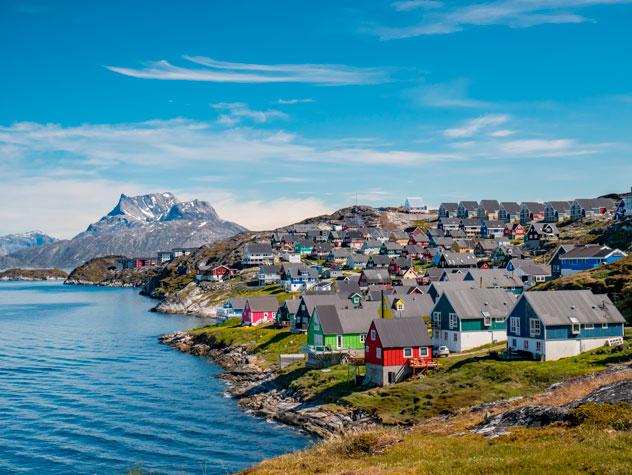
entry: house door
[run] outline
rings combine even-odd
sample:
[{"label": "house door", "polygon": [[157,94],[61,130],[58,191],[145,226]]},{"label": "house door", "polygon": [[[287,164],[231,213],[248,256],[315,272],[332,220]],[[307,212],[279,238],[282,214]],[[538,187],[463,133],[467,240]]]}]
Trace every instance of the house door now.
[{"label": "house door", "polygon": [[337,349],[341,349],[342,347],[343,340],[342,335],[337,335]]},{"label": "house door", "polygon": [[395,373],[393,372],[388,372],[388,383],[390,384],[394,384],[395,382]]}]

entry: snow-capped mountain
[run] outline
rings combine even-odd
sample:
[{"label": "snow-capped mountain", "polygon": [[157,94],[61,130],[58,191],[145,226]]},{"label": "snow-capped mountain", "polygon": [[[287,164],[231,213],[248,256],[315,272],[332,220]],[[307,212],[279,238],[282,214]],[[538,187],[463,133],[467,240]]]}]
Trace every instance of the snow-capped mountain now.
[{"label": "snow-capped mountain", "polygon": [[92,258],[107,255],[125,255],[131,257],[155,256],[158,251],[169,250],[175,247],[198,247],[233,235],[246,230],[241,225],[220,219],[216,211],[208,202],[197,200],[182,203],[172,193],[156,193],[139,196],[129,196],[122,194],[116,206],[108,213],[96,222],[89,225],[86,230],[70,240],[60,241],[33,249],[25,249],[0,258],[0,269],[10,267],[50,267],[73,268]]},{"label": "snow-capped mountain", "polygon": [[24,249],[37,247],[55,242],[57,239],[46,234],[40,231],[31,231],[29,232],[0,236],[0,256],[10,254]]}]

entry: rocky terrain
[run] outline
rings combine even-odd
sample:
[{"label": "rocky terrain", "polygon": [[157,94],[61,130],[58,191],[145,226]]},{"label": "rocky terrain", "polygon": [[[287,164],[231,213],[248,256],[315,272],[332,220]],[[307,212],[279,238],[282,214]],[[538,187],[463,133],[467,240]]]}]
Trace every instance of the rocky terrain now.
[{"label": "rocky terrain", "polygon": [[39,231],[30,231],[30,232],[0,236],[0,256],[2,256],[17,252],[23,249],[29,249],[48,244],[50,244],[57,241],[57,239]]},{"label": "rocky terrain", "polygon": [[319,405],[302,401],[298,393],[278,385],[275,381],[275,368],[266,368],[259,364],[257,356],[247,352],[244,346],[227,347],[204,335],[192,335],[184,330],[160,337],[161,342],[187,353],[209,358],[221,366],[225,371],[220,377],[229,383],[229,393],[238,400],[240,405],[258,416],[295,426],[322,438],[326,438],[344,431],[352,431],[364,429],[375,425],[375,421],[367,413],[355,412],[350,415],[332,412]]},{"label": "rocky terrain", "polygon": [[65,280],[68,274],[64,271],[59,269],[25,269],[13,268],[0,273],[0,281],[7,281],[11,280],[26,281],[53,280]]},{"label": "rocky terrain", "polygon": [[124,255],[136,257],[155,256],[158,251],[181,247],[194,248],[223,239],[244,231],[243,227],[235,223],[222,220],[209,203],[197,200],[182,203],[172,193],[157,193],[138,196],[121,196],[116,206],[98,221],[88,226],[86,230],[70,240],[60,241],[30,249],[24,249],[6,256],[0,257],[0,268],[13,267],[50,267],[73,268],[95,257],[110,255]]},{"label": "rocky terrain", "polygon": [[136,269],[119,269],[118,264],[121,259],[125,259],[125,256],[107,256],[92,259],[81,265],[70,273],[64,283],[68,285],[86,285],[116,287],[141,287],[154,275],[160,270],[156,267]]}]

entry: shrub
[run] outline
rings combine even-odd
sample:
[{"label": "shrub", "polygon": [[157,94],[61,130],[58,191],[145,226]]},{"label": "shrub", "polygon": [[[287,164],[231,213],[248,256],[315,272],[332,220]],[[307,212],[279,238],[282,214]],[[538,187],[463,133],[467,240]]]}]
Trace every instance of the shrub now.
[{"label": "shrub", "polygon": [[620,431],[632,431],[632,406],[624,402],[620,402],[617,404],[613,404],[603,403],[605,404],[590,403],[584,404],[576,408],[571,411],[570,424],[573,426],[582,426],[601,429],[612,429]]}]

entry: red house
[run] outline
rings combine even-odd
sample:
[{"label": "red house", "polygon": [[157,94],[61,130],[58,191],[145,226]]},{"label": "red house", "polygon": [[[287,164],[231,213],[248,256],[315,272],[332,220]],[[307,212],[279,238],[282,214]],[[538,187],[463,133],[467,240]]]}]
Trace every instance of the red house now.
[{"label": "red house", "polygon": [[257,325],[274,321],[279,304],[276,297],[267,295],[265,296],[253,296],[247,298],[242,315],[242,325]]},{"label": "red house", "polygon": [[524,237],[526,232],[524,227],[520,224],[507,224],[504,231],[505,236],[509,238],[516,239],[520,239]]},{"label": "red house", "polygon": [[432,344],[423,318],[418,317],[414,318],[402,318],[380,319],[373,320],[366,338],[365,347],[365,358],[366,370],[365,383],[381,386],[398,382],[402,380],[413,372],[412,367],[426,366],[432,363]]},{"label": "red house", "polygon": [[153,258],[149,257],[145,258],[141,257],[139,258],[135,258],[134,266],[135,268],[139,268],[152,267],[157,265],[157,258]]}]

